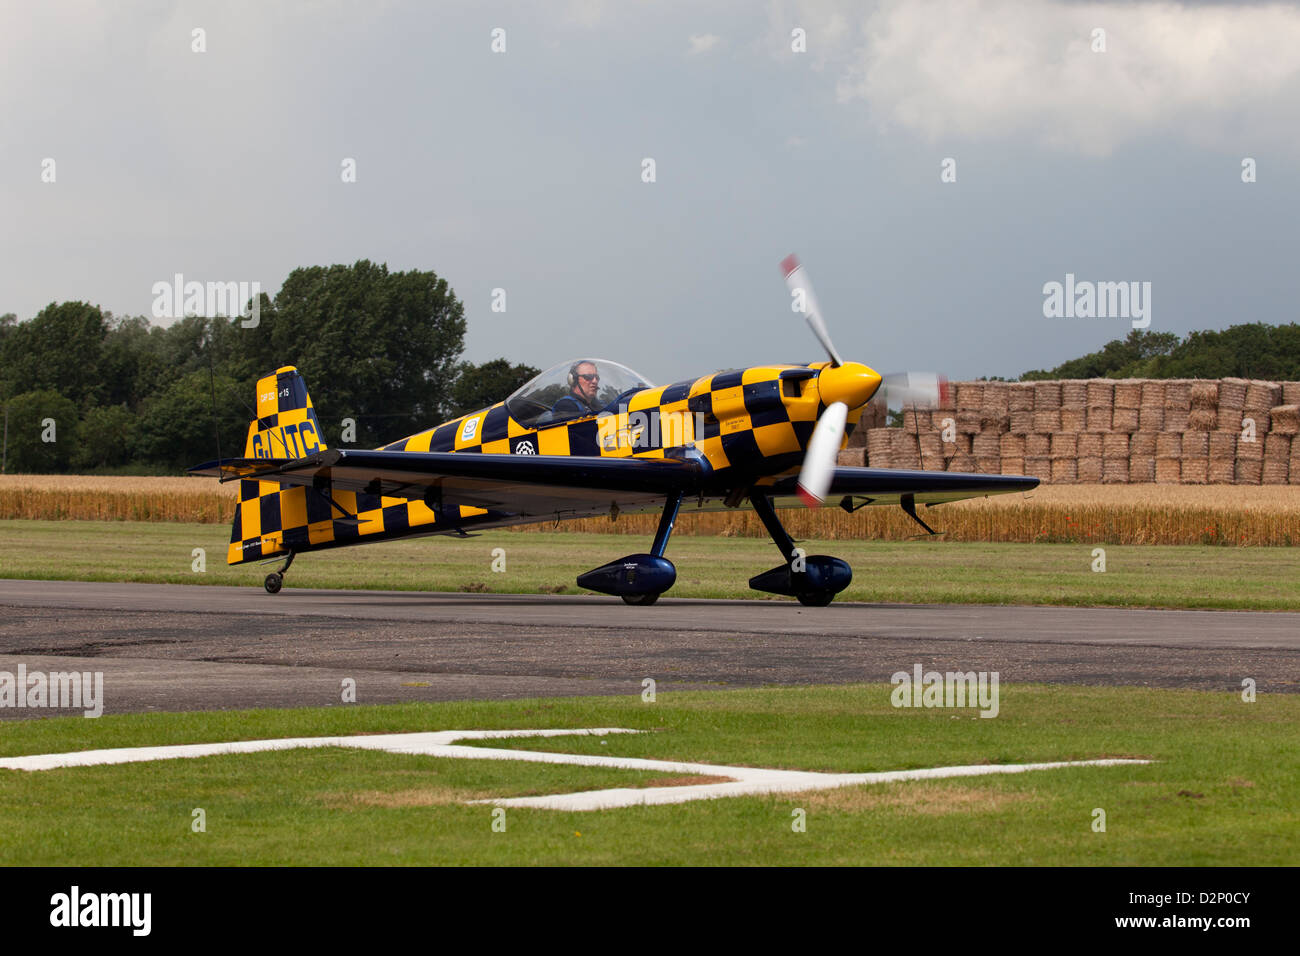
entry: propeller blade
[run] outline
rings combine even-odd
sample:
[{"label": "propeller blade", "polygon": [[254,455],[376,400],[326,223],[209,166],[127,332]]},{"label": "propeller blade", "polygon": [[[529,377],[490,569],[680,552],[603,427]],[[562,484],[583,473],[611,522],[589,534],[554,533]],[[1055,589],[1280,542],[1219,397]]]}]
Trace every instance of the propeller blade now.
[{"label": "propeller blade", "polygon": [[797,484],[797,494],[810,507],[818,507],[823,502],[831,484],[845,428],[848,406],[842,402],[834,402],[826,408],[818,420],[809,442]]},{"label": "propeller blade", "polygon": [[792,297],[792,311],[803,313],[809,325],[835,366],[845,364],[832,343],[819,309],[806,271],[795,254],[791,254],[782,261],[781,268]]},{"label": "propeller blade", "polygon": [[930,372],[909,372],[888,375],[884,376],[879,391],[886,403],[892,407],[911,405],[935,407],[949,407],[949,386],[946,377]]}]

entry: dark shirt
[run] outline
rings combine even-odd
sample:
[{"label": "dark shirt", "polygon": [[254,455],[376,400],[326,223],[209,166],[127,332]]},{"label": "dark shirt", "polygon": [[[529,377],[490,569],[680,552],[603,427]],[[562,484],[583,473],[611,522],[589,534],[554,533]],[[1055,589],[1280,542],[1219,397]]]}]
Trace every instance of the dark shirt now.
[{"label": "dark shirt", "polygon": [[549,422],[558,422],[592,413],[592,409],[575,395],[571,393],[563,396],[554,403],[549,414]]}]

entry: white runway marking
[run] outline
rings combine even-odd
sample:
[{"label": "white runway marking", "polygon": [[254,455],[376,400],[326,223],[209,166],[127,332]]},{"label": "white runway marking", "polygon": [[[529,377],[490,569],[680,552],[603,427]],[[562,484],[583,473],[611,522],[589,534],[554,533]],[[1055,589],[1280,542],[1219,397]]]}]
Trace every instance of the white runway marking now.
[{"label": "white runway marking", "polygon": [[941,778],[1003,774],[1070,767],[1136,765],[1151,762],[1138,759],[1111,759],[1023,764],[991,764],[866,773],[840,774],[645,759],[456,746],[455,741],[531,737],[628,734],[642,731],[619,728],[590,728],[586,729],[474,730],[331,737],[312,737],[116,749],[0,758],[0,769],[32,771],[307,748],[342,747],[460,759],[489,759],[604,767],[731,778],[729,782],[649,788],[620,788],[543,796],[476,800],[474,804],[579,811],[666,804],[722,797],[802,792],[858,785]]}]

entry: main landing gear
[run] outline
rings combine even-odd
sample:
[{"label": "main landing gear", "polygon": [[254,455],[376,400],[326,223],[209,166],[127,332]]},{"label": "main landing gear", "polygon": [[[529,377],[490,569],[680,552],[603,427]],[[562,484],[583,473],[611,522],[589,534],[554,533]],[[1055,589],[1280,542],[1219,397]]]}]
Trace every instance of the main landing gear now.
[{"label": "main landing gear", "polygon": [[785,563],[750,579],[749,588],[761,591],[795,597],[803,606],[824,607],[830,604],[836,595],[852,582],[852,569],[844,560],[824,555],[805,555],[795,544],[779,521],[769,497],[760,493],[750,494],[750,501],[769,534],[785,559]]},{"label": "main landing gear", "polygon": [[676,493],[667,499],[650,553],[629,555],[587,572],[577,577],[577,584],[583,588],[622,597],[624,602],[633,606],[652,606],[661,594],[673,585],[676,575],[675,565],[663,556],[682,502],[682,493]]},{"label": "main landing gear", "polygon": [[268,574],[264,581],[264,587],[269,594],[277,594],[282,588],[284,575],[288,570],[292,563],[295,555],[294,552],[290,551],[283,565],[275,571]]}]

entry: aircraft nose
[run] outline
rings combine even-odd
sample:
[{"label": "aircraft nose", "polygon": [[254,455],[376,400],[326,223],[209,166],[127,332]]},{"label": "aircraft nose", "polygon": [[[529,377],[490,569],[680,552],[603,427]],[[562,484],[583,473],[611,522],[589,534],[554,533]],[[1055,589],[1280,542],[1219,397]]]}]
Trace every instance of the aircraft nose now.
[{"label": "aircraft nose", "polygon": [[822,370],[818,377],[820,395],[823,402],[828,405],[838,401],[852,409],[865,405],[880,386],[882,379],[880,375],[872,369],[860,363],[849,362],[837,367],[828,367]]}]

